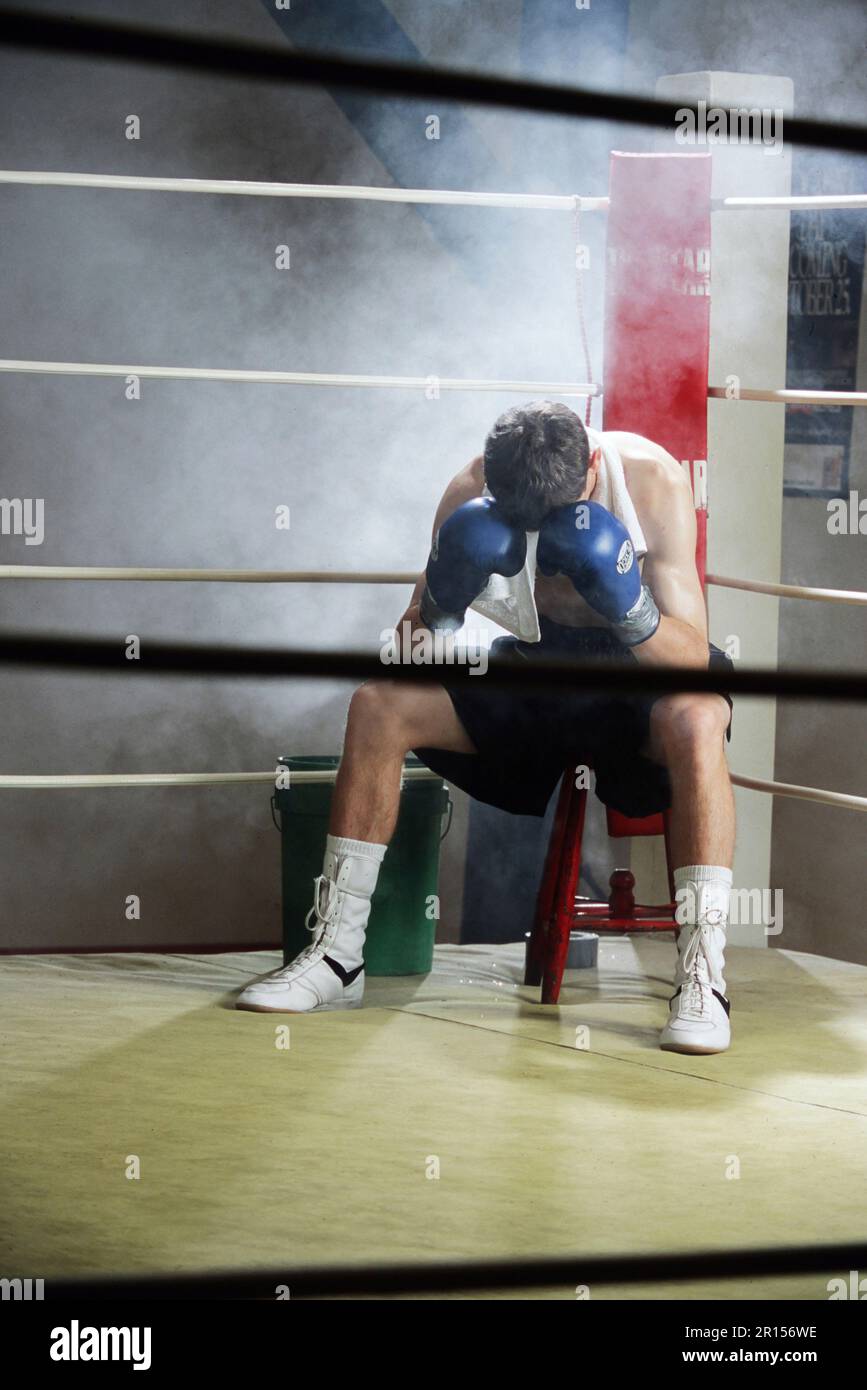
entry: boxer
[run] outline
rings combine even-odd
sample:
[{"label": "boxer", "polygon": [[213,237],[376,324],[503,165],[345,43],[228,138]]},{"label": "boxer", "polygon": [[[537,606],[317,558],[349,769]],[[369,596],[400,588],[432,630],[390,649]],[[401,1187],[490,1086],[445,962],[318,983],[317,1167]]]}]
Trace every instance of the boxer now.
[{"label": "boxer", "polygon": [[[659,1044],[668,1051],[718,1053],[730,1045],[729,1005],[723,971],[734,837],[734,804],[725,756],[732,701],[716,694],[612,695],[565,688],[522,693],[471,681],[455,690],[385,681],[366,682],[352,697],[324,856],[308,920],[312,942],[292,963],[249,984],[237,1001],[240,1008],[291,1013],[358,1007],[363,999],[363,946],[370,901],[398,812],[401,768],[412,750],[431,768],[473,796],[512,813],[542,815],[565,766],[591,764],[601,800],[626,815],[642,817],[670,808],[670,842],[681,925],[673,992]],[[521,613],[522,629],[493,643],[497,658],[531,662],[537,657],[704,668],[731,663],[708,639],[705,603],[695,564],[696,524],[691,487],[678,463],[659,445],[630,433],[593,434],[564,404],[536,402],[507,411],[488,434],[483,453],[452,478],[436,512],[430,558],[396,630],[457,631],[473,605],[488,613],[487,594],[512,590],[502,614]]]}]

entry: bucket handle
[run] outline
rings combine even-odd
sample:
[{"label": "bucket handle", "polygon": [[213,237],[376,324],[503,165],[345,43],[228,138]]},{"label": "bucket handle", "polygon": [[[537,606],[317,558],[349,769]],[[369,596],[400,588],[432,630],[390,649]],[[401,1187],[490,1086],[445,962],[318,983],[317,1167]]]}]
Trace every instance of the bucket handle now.
[{"label": "bucket handle", "polygon": [[454,804],[452,799],[449,795],[447,811],[448,817],[445,828],[440,835],[440,844],[445,839],[452,825],[453,812]]}]

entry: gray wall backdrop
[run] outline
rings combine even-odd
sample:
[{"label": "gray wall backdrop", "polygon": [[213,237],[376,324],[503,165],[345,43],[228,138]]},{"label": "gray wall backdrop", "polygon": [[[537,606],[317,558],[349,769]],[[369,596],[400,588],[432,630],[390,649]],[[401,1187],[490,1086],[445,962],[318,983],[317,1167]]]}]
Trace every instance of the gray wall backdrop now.
[{"label": "gray wall backdrop", "polygon": [[[573,229],[567,216],[454,209],[428,214],[403,206],[3,187],[0,192],[4,273],[0,280],[3,357],[535,379],[583,376],[574,306]],[[432,512],[447,480],[478,448],[491,421],[514,397],[361,392],[195,383],[144,382],[141,401],[127,401],[120,380],[1,375],[2,495],[45,498],[47,536],[39,549],[2,535],[1,562],[259,568],[421,568],[426,558]],[[651,133],[406,102],[350,104],[320,90],[157,72],[127,65],[0,53],[0,137],[4,167],[251,179],[604,193],[610,148],[651,148]],[[289,16],[260,1],[114,3],[29,6],[331,49],[455,62],[650,92],[659,73],[709,66],[785,72],[795,77],[797,109],[863,119],[863,20],[857,4],[694,7],[683,3],[575,5],[531,3],[294,3]],[[1,797],[3,944],[15,947],[275,941],[279,935],[278,841],[263,788],[7,792]],[[3,673],[0,765],[5,772],[264,770],[282,753],[339,751],[349,688],[333,683],[149,680],[133,665],[117,678]],[[2,588],[4,629],[333,647],[378,648],[379,632],[401,612],[404,594],[383,588],[8,583]],[[867,960],[855,902],[861,826],[854,814],[778,803],[774,877],[787,888],[786,944]],[[817,708],[782,711],[777,775],[857,791],[866,783],[862,716]],[[819,503],[787,504],[785,554],[798,581],[864,588],[863,541],[828,538]],[[854,610],[814,609],[784,605],[782,659],[855,664],[864,657],[864,623]],[[462,797],[444,861],[442,936],[455,938],[460,916],[466,805]],[[587,306],[595,366],[601,362],[601,276],[592,279]],[[838,160],[841,184],[867,187],[857,160]],[[141,895],[142,921],[125,921],[124,898]],[[425,140],[425,116],[441,117],[441,141]],[[275,247],[290,245],[291,270],[275,269]],[[584,232],[600,269],[601,226]],[[124,138],[128,115],[141,117],[141,140]],[[291,530],[274,529],[279,505],[291,507]],[[503,866],[491,861],[472,870],[495,876]],[[805,841],[821,864],[809,870]]]}]

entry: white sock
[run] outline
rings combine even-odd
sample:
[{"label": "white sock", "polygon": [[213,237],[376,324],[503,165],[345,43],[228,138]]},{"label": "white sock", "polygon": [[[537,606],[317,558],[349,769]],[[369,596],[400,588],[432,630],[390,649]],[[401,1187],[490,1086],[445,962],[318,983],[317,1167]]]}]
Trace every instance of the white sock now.
[{"label": "white sock", "polygon": [[711,925],[725,929],[727,925],[732,878],[732,871],[724,866],[704,865],[687,865],[674,870],[675,897],[677,904],[677,920],[682,926]]},{"label": "white sock", "polygon": [[348,877],[344,876],[343,882],[346,890],[369,901],[373,897],[387,845],[333,836],[329,834],[327,838],[323,864],[323,874],[327,879],[336,880],[342,868],[348,864]]}]

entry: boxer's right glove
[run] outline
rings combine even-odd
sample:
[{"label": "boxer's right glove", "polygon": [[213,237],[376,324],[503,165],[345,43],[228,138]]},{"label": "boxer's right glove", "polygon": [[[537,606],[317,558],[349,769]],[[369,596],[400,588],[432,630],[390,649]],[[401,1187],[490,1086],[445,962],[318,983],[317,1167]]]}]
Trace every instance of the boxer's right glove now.
[{"label": "boxer's right glove", "polygon": [[537,556],[539,570],[546,576],[564,574],[591,608],[608,620],[611,629],[623,644],[630,647],[638,645],[654,635],[660,623],[660,613],[648,585],[643,585],[629,532],[621,521],[600,505],[588,500],[553,509],[545,518],[540,529]]},{"label": "boxer's right glove", "polygon": [[420,603],[420,619],[431,630],[453,632],[461,628],[467,607],[481,594],[493,573],[512,578],[520,572],[526,560],[526,533],[503,518],[494,499],[474,498],[457,508],[443,523],[436,534],[426,570],[426,585]]}]

